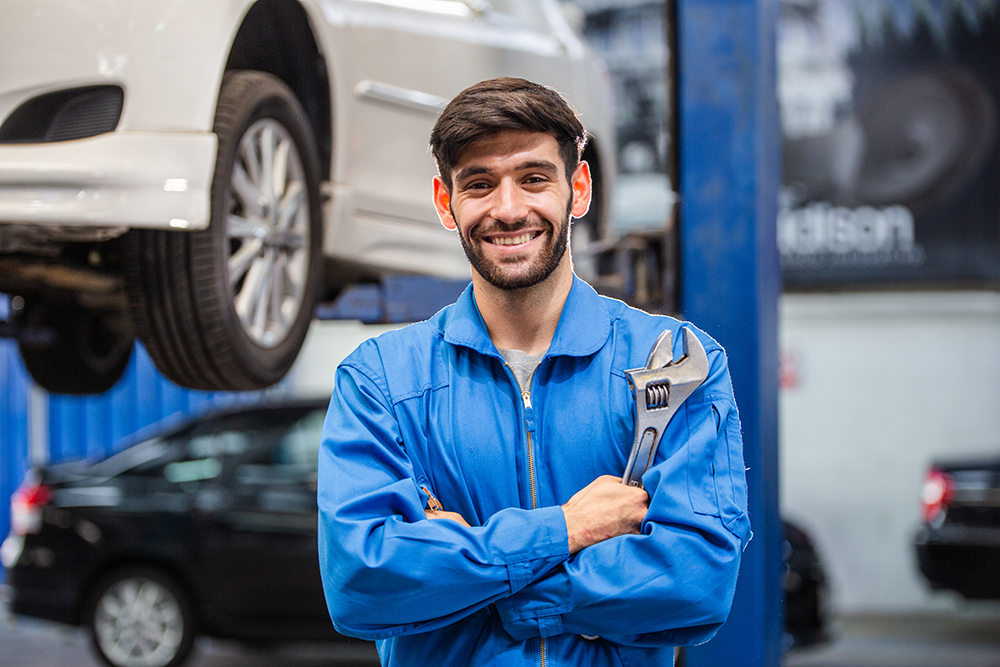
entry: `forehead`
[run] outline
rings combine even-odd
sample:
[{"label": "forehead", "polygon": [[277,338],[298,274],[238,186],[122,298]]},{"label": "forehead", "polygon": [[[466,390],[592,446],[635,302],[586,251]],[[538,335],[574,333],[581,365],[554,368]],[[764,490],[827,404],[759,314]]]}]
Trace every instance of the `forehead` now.
[{"label": "forehead", "polygon": [[505,130],[498,133],[471,143],[461,153],[453,171],[457,175],[467,168],[474,167],[492,170],[515,169],[518,165],[529,162],[546,161],[552,162],[561,172],[566,166],[560,154],[558,143],[554,137],[546,133],[522,130]]}]

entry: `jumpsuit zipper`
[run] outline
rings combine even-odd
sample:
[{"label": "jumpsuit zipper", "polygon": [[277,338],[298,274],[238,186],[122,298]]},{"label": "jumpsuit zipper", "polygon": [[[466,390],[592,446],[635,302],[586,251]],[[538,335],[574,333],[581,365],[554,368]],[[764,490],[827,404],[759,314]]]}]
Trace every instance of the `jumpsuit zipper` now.
[{"label": "jumpsuit zipper", "polygon": [[[530,430],[526,430],[529,483],[531,499],[531,509],[537,509],[537,491],[535,473],[535,466],[532,437]],[[511,376],[521,396],[526,411],[532,409],[530,387],[535,373],[541,362],[533,369],[529,379],[527,391],[522,387],[517,377],[505,360],[504,365],[511,370]]]},{"label": "jumpsuit zipper", "polygon": [[[531,497],[531,509],[537,509],[537,491],[535,471],[535,463],[533,449],[532,435],[530,430],[526,430],[529,480],[530,493]],[[532,409],[530,390],[534,375],[540,362],[532,371],[529,377],[528,390],[523,389],[516,375],[511,368],[511,374],[517,387],[520,392],[523,403],[526,410]],[[540,667],[546,667],[546,641],[543,636],[540,640],[539,654],[540,656]],[[508,363],[504,362],[504,365],[510,368]]]}]

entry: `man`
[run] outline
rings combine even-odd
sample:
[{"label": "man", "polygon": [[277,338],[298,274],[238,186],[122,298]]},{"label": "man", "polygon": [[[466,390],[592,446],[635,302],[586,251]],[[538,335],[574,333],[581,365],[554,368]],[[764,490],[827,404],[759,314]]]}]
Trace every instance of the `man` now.
[{"label": "man", "polygon": [[521,79],[496,79],[469,87],[448,105],[432,131],[431,146],[440,173],[433,181],[433,200],[444,226],[456,231],[472,266],[472,284],[457,301],[431,319],[365,342],[339,366],[319,461],[319,556],[328,606],[339,632],[377,641],[384,666],[670,665],[675,645],[703,642],[712,637],[729,612],[742,550],[749,537],[741,436],[725,355],[716,342],[698,331],[709,358],[709,377],[672,419],[641,489],[619,483],[633,442],[634,403],[624,372],[643,365],[658,334],[669,327],[678,340],[679,321],[647,314],[600,296],[573,275],[568,243],[571,219],[587,213],[592,184],[588,164],[579,160],[587,135],[572,109],[556,92]]}]

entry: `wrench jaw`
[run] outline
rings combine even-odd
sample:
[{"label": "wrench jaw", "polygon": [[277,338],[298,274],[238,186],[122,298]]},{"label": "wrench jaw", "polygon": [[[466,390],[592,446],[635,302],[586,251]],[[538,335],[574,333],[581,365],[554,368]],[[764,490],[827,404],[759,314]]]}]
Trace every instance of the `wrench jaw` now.
[{"label": "wrench jaw", "polygon": [[684,327],[682,344],[684,353],[678,360],[673,360],[671,331],[667,330],[658,338],[650,353],[646,368],[626,371],[626,376],[636,399],[635,438],[622,482],[628,485],[642,487],[642,476],[652,463],[663,434],[672,418],[683,403],[708,376],[708,359],[703,347],[689,328]]}]

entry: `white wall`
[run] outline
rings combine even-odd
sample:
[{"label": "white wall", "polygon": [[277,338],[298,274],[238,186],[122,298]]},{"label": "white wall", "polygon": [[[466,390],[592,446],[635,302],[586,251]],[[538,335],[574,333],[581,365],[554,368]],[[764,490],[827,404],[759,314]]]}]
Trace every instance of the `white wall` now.
[{"label": "white wall", "polygon": [[958,602],[951,594],[931,593],[917,571],[911,537],[919,521],[919,493],[924,473],[931,459],[987,452],[1000,454],[1000,294],[987,292],[940,292],[932,293],[785,294],[780,305],[780,337],[784,383],[779,404],[782,515],[798,520],[814,536],[831,576],[833,609],[842,612],[915,612],[954,607]]},{"label": "white wall", "polygon": [[311,325],[302,349],[285,380],[287,390],[291,395],[308,397],[332,395],[334,372],[338,364],[362,342],[383,332],[404,326],[400,324],[386,325],[366,325],[354,320],[315,320]]}]

